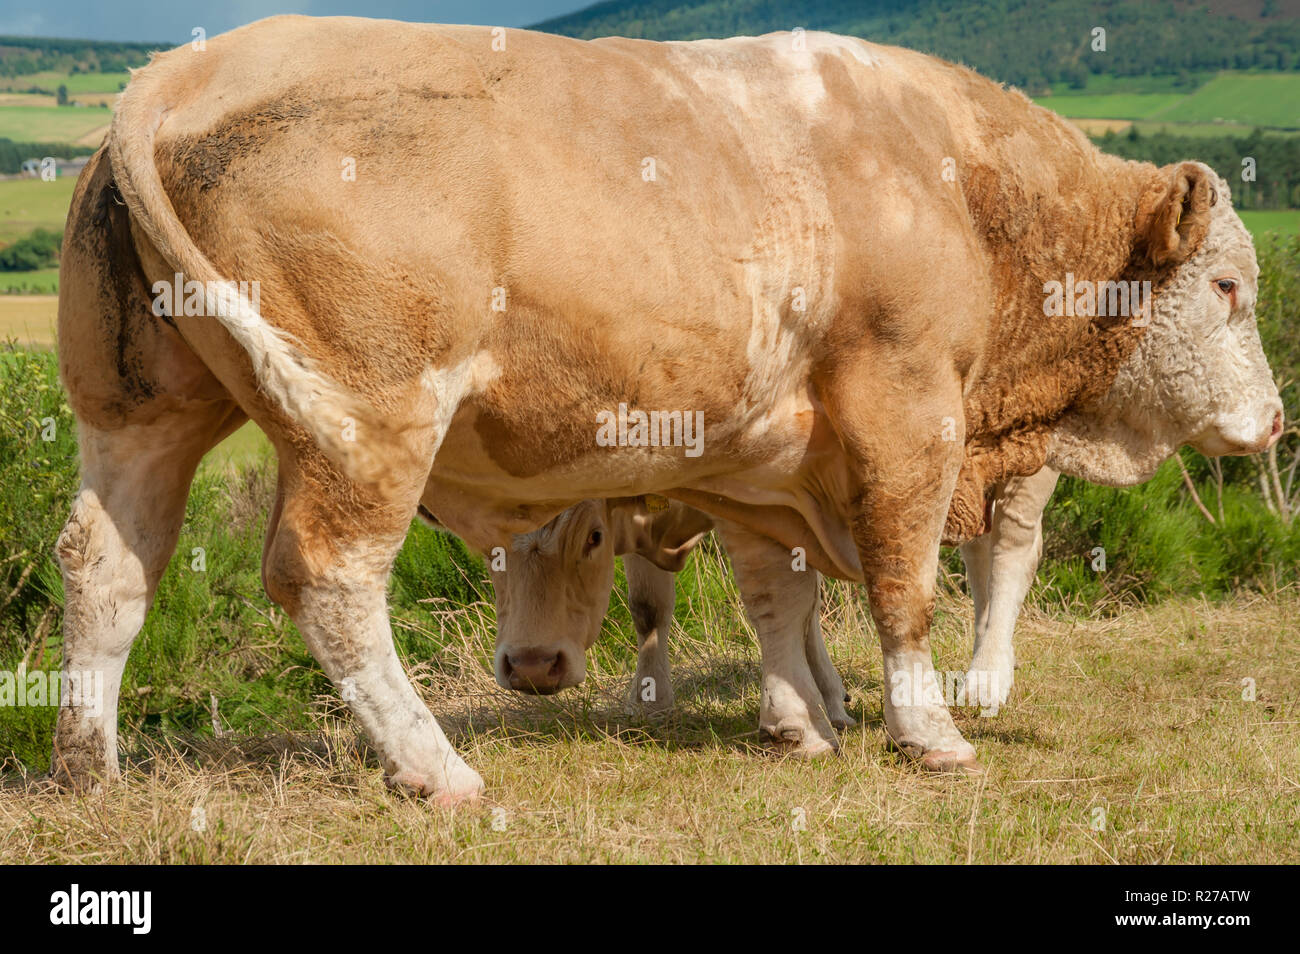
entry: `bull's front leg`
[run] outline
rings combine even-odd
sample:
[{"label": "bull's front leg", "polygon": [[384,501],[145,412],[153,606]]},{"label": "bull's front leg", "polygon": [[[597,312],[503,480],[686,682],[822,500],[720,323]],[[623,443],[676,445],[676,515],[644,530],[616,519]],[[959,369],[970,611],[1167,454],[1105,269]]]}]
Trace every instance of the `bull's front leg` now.
[{"label": "bull's front leg", "polygon": [[859,487],[850,505],[851,527],[862,568],[870,607],[882,645],[884,685],[883,714],[887,733],[896,747],[931,771],[955,771],[978,768],[974,749],[956,729],[934,670],[929,639],[940,543],[964,454],[963,441],[952,437],[964,433],[961,384],[949,366],[913,367],[909,394],[883,401],[863,384],[879,373],[880,362],[865,354],[845,363],[827,386],[826,399]]},{"label": "bull's front leg", "polygon": [[675,607],[675,575],[634,553],[627,553],[623,557],[628,586],[629,604],[638,642],[638,659],[636,672],[628,692],[627,708],[628,714],[652,716],[672,711],[674,699],[667,649],[667,642]]},{"label": "bull's front leg", "polygon": [[1059,472],[1046,467],[1029,477],[1010,479],[997,491],[990,532],[962,546],[961,551],[966,568],[975,610],[974,656],[964,682],[966,701],[994,711],[1007,701],[1014,677],[1015,657],[1013,642],[1014,629],[1024,600],[1034,579],[1042,551],[1042,513],[1057,484]]},{"label": "bull's front leg", "polygon": [[[758,636],[762,658],[762,687],[759,725],[761,735],[783,752],[809,758],[837,752],[839,745],[825,706],[821,690],[810,666],[805,642],[818,610],[818,577],[814,570],[792,570],[789,551],[773,541],[725,521],[717,521],[717,528],[731,561],[736,580],[748,616]],[[835,690],[842,699],[842,683]]]}]

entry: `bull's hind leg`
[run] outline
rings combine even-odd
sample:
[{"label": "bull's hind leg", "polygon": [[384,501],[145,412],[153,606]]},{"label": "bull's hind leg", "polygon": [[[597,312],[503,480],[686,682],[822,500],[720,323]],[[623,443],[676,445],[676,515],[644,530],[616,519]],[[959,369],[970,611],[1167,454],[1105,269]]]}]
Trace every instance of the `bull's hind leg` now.
[{"label": "bull's hind leg", "polygon": [[833,726],[839,729],[846,729],[856,725],[856,721],[845,711],[844,704],[848,699],[841,677],[829,656],[820,624],[821,609],[819,573],[809,570],[808,575],[812,576],[816,588],[814,607],[808,618],[804,641],[806,658],[815,681],[821,694],[826,713]]},{"label": "bull's hind leg", "polygon": [[[810,668],[805,642],[818,610],[818,580],[816,572],[792,570],[788,551],[777,543],[728,522],[717,521],[717,528],[729,556],[746,611],[758,636],[762,657],[762,690],[760,712],[760,734],[783,751],[809,758],[838,751],[839,745],[824,704],[823,693]],[[842,684],[837,691],[842,698]]]},{"label": "bull's hind leg", "polygon": [[102,151],[91,159],[79,180],[69,213],[62,256],[58,333],[62,378],[78,421],[82,484],[56,548],[64,579],[63,665],[67,704],[57,713],[51,769],[55,781],[78,787],[117,777],[117,701],[125,661],[178,537],[192,474],[204,453],[245,419],[241,410],[170,325],[151,314],[151,299],[131,243],[127,213],[111,186],[107,158]]},{"label": "bull's hind leg", "polygon": [[277,503],[264,557],[264,582],[269,595],[291,615],[309,648],[365,730],[380,756],[389,785],[418,794],[430,795],[447,804],[479,796],[483,781],[459,756],[410,683],[393,644],[386,593],[389,571],[416,511],[422,476],[406,482],[410,491],[401,501],[382,501],[366,497],[339,477],[316,452],[282,458]]},{"label": "bull's hind leg", "polygon": [[53,779],[69,787],[81,788],[118,777],[117,710],[121,681],[129,650],[144,621],[158,583],[176,544],[195,467],[205,452],[243,418],[233,405],[218,404],[162,417],[146,425],[129,425],[109,432],[84,423],[78,428],[83,482],[55,549],[63,571],[65,593],[63,667],[67,701],[57,717],[51,769]]}]

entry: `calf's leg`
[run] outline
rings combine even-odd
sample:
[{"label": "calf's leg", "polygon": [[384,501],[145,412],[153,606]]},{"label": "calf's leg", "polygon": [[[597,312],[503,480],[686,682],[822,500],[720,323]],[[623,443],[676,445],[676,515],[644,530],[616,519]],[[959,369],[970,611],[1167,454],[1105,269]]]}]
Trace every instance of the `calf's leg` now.
[{"label": "calf's leg", "polygon": [[667,643],[675,608],[675,574],[634,553],[627,553],[623,557],[628,586],[629,602],[638,644],[638,659],[636,672],[628,692],[627,707],[629,714],[655,715],[671,711],[674,702]]}]

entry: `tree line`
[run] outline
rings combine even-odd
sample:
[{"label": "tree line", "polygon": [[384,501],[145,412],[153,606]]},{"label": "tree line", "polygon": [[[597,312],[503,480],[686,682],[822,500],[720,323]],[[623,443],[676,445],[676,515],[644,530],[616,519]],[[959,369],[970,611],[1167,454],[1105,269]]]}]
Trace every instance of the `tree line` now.
[{"label": "tree line", "polygon": [[[1156,75],[1184,76],[1221,70],[1300,70],[1300,16],[1276,11],[1276,4],[1265,4],[1266,16],[1252,19],[1172,0],[1095,0],[1083,5],[1074,0],[892,0],[809,0],[794,7],[780,0],[615,0],[537,24],[538,29],[583,38],[616,35],[662,40],[756,34],[802,27],[859,36],[873,41],[909,47],[971,66],[986,75],[1036,93],[1057,82],[1083,87],[1091,75],[1139,76]],[[1097,49],[1098,29],[1104,30],[1104,49]]]}]

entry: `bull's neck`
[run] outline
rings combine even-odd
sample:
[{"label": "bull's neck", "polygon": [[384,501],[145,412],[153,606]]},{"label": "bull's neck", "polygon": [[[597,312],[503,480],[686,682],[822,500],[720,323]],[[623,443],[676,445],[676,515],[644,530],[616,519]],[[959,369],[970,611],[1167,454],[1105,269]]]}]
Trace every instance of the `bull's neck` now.
[{"label": "bull's neck", "polygon": [[[1132,283],[1139,293],[1151,288],[1134,265],[1135,214],[1140,196],[1155,170],[1149,164],[1129,162],[1102,154],[1088,143],[1067,140],[1065,149],[1058,140],[1039,157],[1020,152],[1016,162],[972,169],[967,194],[971,213],[993,264],[995,306],[986,359],[967,393],[967,441],[978,447],[1015,431],[1052,424],[1071,407],[1101,395],[1142,334],[1131,314],[1101,316],[1075,313],[1074,290],[1105,290],[1110,283]],[[1015,174],[1026,169],[1053,169],[1063,189],[1042,173]]]},{"label": "bull's neck", "polygon": [[1031,475],[1046,464],[1055,429],[1071,410],[1102,398],[1144,331],[1129,315],[1098,317],[1047,308],[1050,283],[1075,286],[1089,281],[1094,289],[1113,282],[1153,280],[1135,266],[1136,214],[1141,193],[1150,184],[1154,166],[1107,157],[1054,116],[1032,109],[1028,134],[982,144],[976,151],[985,163],[971,163],[962,185],[971,215],[992,266],[994,309],[983,358],[966,390],[966,455],[945,526],[945,538],[954,543],[984,533],[985,502],[993,488],[1010,477]]}]

